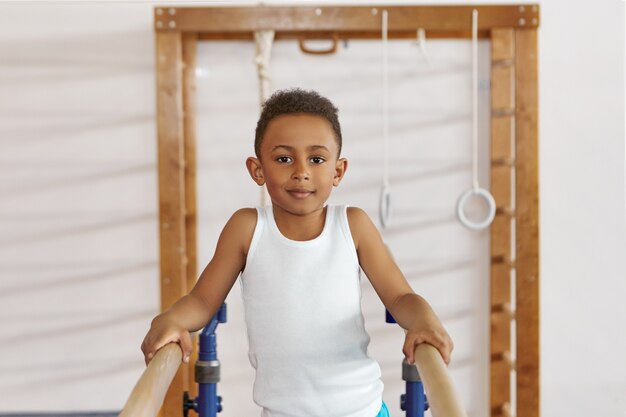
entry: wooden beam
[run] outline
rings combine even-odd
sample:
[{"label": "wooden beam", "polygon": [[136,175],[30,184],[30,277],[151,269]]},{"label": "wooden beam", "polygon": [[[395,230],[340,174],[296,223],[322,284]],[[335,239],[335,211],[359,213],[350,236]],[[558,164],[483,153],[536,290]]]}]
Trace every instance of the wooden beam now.
[{"label": "wooden beam", "polygon": [[373,32],[379,34],[381,27],[380,10],[387,10],[389,14],[389,32],[404,31],[415,33],[419,27],[429,31],[469,31],[471,27],[473,8],[479,11],[479,30],[487,30],[500,27],[537,27],[539,23],[539,6],[535,4],[493,6],[486,5],[468,6],[397,6],[382,5],[364,6],[328,6],[312,7],[308,6],[296,7],[274,6],[239,7],[193,7],[159,6],[154,9],[154,22],[156,31],[190,31],[202,34],[211,33],[240,33],[271,29],[277,32],[288,31]]},{"label": "wooden beam", "polygon": [[438,350],[434,347],[426,343],[422,343],[417,345],[414,351],[414,360],[425,389],[428,400],[430,412],[433,417],[468,417],[459,400],[447,368]]},{"label": "wooden beam", "polygon": [[[156,33],[157,85],[157,108],[159,195],[160,249],[161,297],[161,311],[166,310],[187,292],[185,256],[186,247],[185,234],[184,160],[182,94],[182,49],[181,34],[176,32]],[[161,414],[166,417],[179,416],[182,409],[182,393],[186,385],[186,373],[189,366],[181,366],[169,389]]]},{"label": "wooden beam", "polygon": [[[274,41],[299,39],[310,40],[327,40],[336,37],[339,41],[348,40],[380,40],[381,36],[380,31],[352,31],[348,32],[334,31],[284,31],[275,33]],[[199,34],[199,40],[207,40],[211,41],[222,40],[243,40],[254,41],[254,36],[253,32],[239,32],[225,33],[221,32],[219,33],[205,33]],[[471,39],[471,29],[463,31],[429,31],[426,35],[429,40],[436,39]],[[410,31],[392,31],[388,33],[389,40],[408,39],[415,40],[417,35],[415,30]],[[489,39],[489,30],[479,30],[478,35],[479,39]]]},{"label": "wooden beam", "polygon": [[[196,68],[197,34],[193,33],[186,33],[182,35],[183,79],[183,113],[184,143],[185,223],[186,263],[186,288],[189,292],[195,284],[198,275],[197,268],[197,214],[196,193],[197,189],[196,178],[197,169],[196,144],[196,117],[197,89],[195,72]],[[191,398],[195,398],[198,394],[198,388],[193,370],[189,366],[187,390]],[[189,364],[194,364],[198,357],[197,338],[194,338],[194,348],[189,360]]]},{"label": "wooden beam", "polygon": [[144,371],[130,395],[119,417],[155,417],[160,409],[167,390],[181,362],[182,356],[182,352],[177,343],[170,343],[159,350]]},{"label": "wooden beam", "polygon": [[538,151],[538,64],[537,31],[532,29],[515,31],[515,55],[516,109],[515,113],[516,191],[516,284],[517,394],[517,416],[539,417],[539,365],[539,224]]},{"label": "wooden beam", "polygon": [[514,40],[512,28],[494,29],[491,33],[491,156],[492,160],[491,171],[491,191],[497,206],[502,208],[492,223],[490,245],[492,263],[490,270],[490,301],[491,305],[490,330],[490,405],[491,415],[495,416],[503,406],[511,402],[511,367],[507,362],[499,359],[511,350],[511,314],[506,314],[506,307],[511,305],[511,264],[494,261],[498,259],[512,259],[512,221],[511,214],[513,205],[511,188],[512,166],[508,163],[494,164],[494,161],[512,161],[514,157],[512,150],[512,130],[514,106],[514,80],[513,76]]}]

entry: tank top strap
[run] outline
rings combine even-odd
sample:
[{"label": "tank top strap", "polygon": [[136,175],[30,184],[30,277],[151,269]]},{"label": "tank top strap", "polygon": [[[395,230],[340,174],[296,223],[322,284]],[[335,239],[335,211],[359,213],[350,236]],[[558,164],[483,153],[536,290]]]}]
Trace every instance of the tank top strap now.
[{"label": "tank top strap", "polygon": [[257,219],[255,227],[246,258],[246,265],[248,265],[250,260],[252,259],[256,251],[258,244],[261,239],[263,232],[267,227],[267,220],[266,216],[267,206],[265,207],[256,207],[257,215]]},{"label": "tank top strap", "polygon": [[348,205],[337,205],[333,207],[334,226],[335,225],[334,229],[341,233],[343,239],[346,245],[350,248],[350,252],[354,254],[353,260],[358,263],[358,257],[354,243],[347,216]]}]

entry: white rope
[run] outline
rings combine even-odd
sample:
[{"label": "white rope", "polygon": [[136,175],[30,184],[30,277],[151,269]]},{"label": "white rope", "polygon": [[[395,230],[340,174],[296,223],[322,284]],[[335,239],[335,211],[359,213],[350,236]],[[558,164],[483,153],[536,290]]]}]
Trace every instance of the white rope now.
[{"label": "white rope", "polygon": [[478,72],[477,63],[478,59],[477,57],[478,53],[477,28],[478,11],[474,8],[472,15],[472,130],[473,152],[473,186],[475,189],[479,187],[477,162],[478,158],[478,96],[477,92],[478,88]]},{"label": "white rope", "polygon": [[388,112],[389,114],[388,69],[388,14],[387,10],[382,10],[382,28],[381,32],[382,40],[383,69],[382,74],[383,106],[383,171],[382,186],[380,198],[380,221],[383,228],[385,228],[391,223],[391,197],[389,175],[389,123]]},{"label": "white rope", "polygon": [[[478,12],[475,8],[472,14],[472,118],[472,157],[473,161],[472,168],[472,187],[464,192],[460,197],[457,203],[457,216],[460,222],[466,227],[473,230],[481,230],[487,228],[492,222],[495,216],[496,208],[495,200],[489,191],[480,187],[478,178],[478,95]],[[481,222],[477,222],[471,221],[465,216],[464,207],[470,196],[477,196],[482,198],[488,203],[488,213],[486,218]]]},{"label": "white rope", "polygon": [[[271,49],[275,34],[273,30],[264,30],[260,31],[256,31],[254,35],[255,36],[256,50],[255,61],[257,68],[257,72],[259,80],[259,91],[260,107],[269,98],[271,89],[270,86],[270,81],[269,64],[271,53]],[[265,185],[261,188],[260,205],[265,206],[269,204],[271,200]]]},{"label": "white rope", "polygon": [[383,155],[384,159],[383,180],[383,184],[388,187],[389,183],[389,133],[388,110],[389,104],[388,81],[388,14],[387,10],[383,10],[382,15],[382,42],[383,64],[382,82],[383,96],[383,134],[384,150]]}]

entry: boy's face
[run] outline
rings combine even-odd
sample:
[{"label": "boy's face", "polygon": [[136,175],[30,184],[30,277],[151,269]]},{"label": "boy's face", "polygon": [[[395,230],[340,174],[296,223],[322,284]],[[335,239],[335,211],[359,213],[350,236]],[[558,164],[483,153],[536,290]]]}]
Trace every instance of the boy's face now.
[{"label": "boy's face", "polygon": [[330,195],[333,186],[338,186],[347,168],[347,162],[344,158],[338,159],[338,147],[331,124],[322,117],[304,113],[277,116],[268,124],[261,145],[259,158],[249,157],[246,163],[251,176],[258,185],[266,184],[273,206],[294,214],[301,215],[311,213],[322,208]]}]

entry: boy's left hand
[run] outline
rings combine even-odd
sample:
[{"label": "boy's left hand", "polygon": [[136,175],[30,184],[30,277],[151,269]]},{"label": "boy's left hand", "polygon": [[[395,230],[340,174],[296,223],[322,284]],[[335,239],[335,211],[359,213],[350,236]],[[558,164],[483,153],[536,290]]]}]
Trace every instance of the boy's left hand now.
[{"label": "boy's left hand", "polygon": [[449,364],[452,350],[454,346],[451,338],[442,326],[435,326],[433,327],[427,327],[420,329],[412,329],[407,332],[403,348],[403,352],[410,364],[414,364],[414,352],[417,345],[421,343],[427,343],[435,347],[440,353],[447,366]]}]

